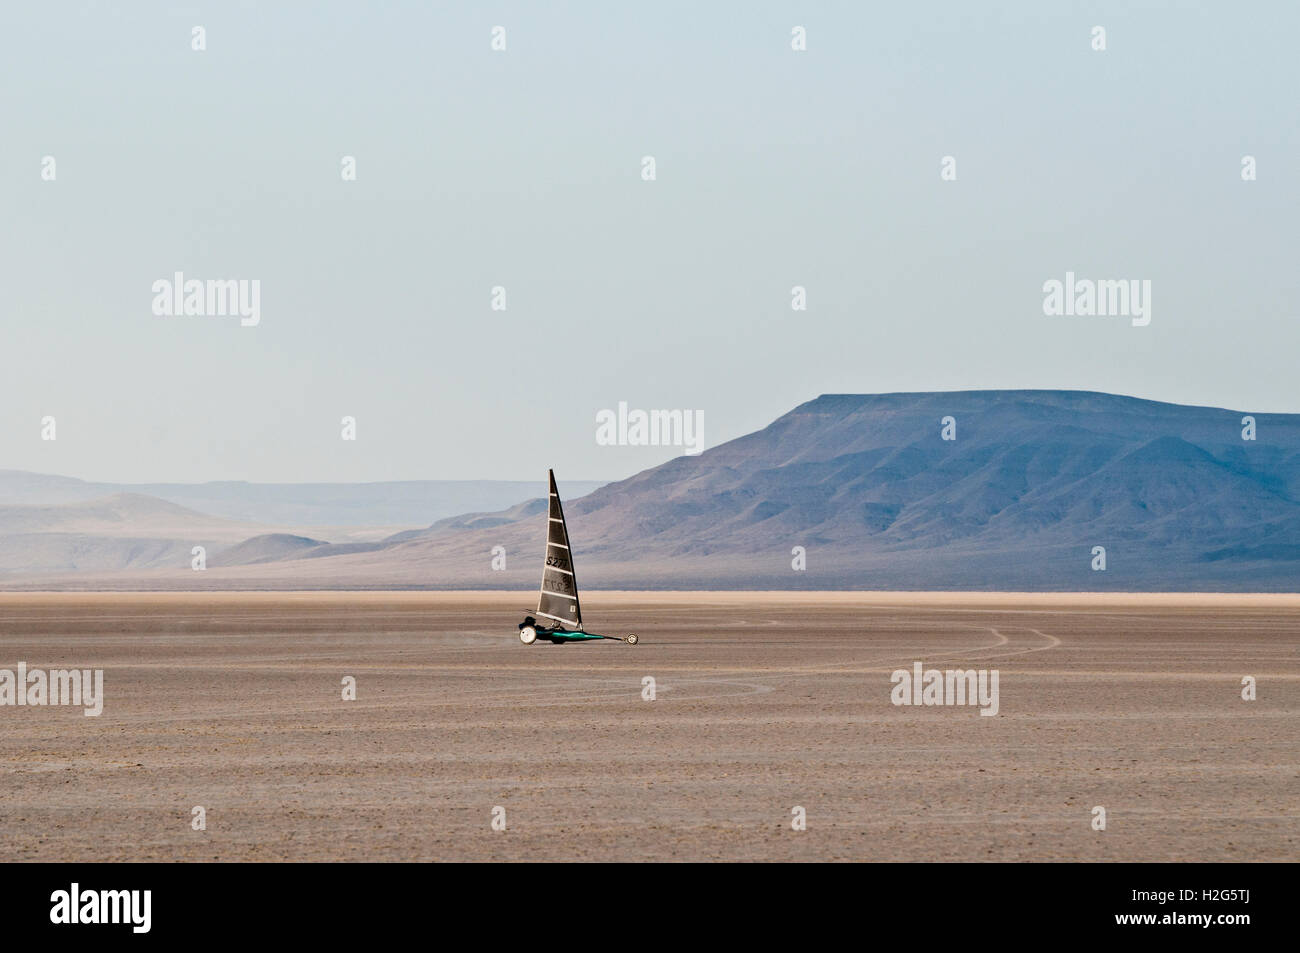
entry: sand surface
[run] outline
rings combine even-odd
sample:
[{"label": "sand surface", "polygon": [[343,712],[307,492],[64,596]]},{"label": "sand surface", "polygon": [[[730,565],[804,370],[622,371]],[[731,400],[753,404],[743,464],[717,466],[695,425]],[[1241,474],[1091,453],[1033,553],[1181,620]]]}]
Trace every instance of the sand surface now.
[{"label": "sand surface", "polygon": [[[102,668],[107,701],[98,719],[71,708],[0,707],[0,850],[5,860],[1130,860],[1155,861],[1295,860],[1300,854],[1300,596],[837,593],[590,593],[583,597],[589,630],[640,634],[641,644],[520,645],[514,627],[536,593],[0,594],[0,668]],[[927,667],[999,670],[999,714],[983,718],[975,707],[903,707],[890,704],[890,673],[918,661]],[[341,700],[341,678],[357,678],[357,701]],[[1244,675],[1257,678],[1257,701],[1240,698]],[[206,808],[206,831],[190,829],[195,805]],[[794,806],[806,809],[807,830],[790,829]],[[1106,807],[1107,830],[1092,830],[1093,807]],[[504,808],[506,830],[492,830],[493,808]],[[646,676],[656,679],[656,700],[641,697]]]}]

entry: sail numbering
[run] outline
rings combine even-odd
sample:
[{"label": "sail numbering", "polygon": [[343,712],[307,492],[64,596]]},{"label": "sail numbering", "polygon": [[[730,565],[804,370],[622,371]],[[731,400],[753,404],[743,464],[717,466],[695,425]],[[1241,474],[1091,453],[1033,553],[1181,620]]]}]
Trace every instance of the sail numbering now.
[{"label": "sail numbering", "polygon": [[621,638],[584,631],[572,550],[553,470],[548,470],[549,491],[545,551],[541,584],[535,618],[529,615],[518,627],[521,642],[529,646],[540,640],[558,644],[581,641],[610,640],[636,644],[639,636],[632,634]]}]

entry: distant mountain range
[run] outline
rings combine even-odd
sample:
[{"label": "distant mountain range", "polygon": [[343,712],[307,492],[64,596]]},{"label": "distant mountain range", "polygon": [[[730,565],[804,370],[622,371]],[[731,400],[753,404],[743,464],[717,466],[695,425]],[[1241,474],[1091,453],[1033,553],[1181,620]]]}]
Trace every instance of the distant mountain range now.
[{"label": "distant mountain range", "polygon": [[[278,526],[401,527],[421,526],[435,520],[476,510],[504,508],[526,499],[537,492],[535,483],[524,481],[406,481],[359,483],[270,484],[229,481],[194,484],[121,484],[89,482],[73,478],[0,469],[0,504],[58,504],[89,501],[122,494],[151,497],[219,518]],[[579,481],[572,484],[574,495],[582,495],[602,485],[600,481]]]},{"label": "distant mountain range", "polygon": [[[300,556],[323,546],[333,553],[372,548],[396,532],[470,510],[508,507],[536,493],[535,483],[518,481],[420,481],[354,484],[261,484],[238,482],[195,484],[108,484],[20,471],[0,470],[0,584],[39,575],[55,585],[82,585],[87,574],[183,569],[190,565],[193,546],[203,546],[214,568]],[[571,484],[578,496],[602,485],[594,480]]]},{"label": "distant mountain range", "polygon": [[[968,391],[871,395],[826,395],[801,405],[763,429],[695,456],[684,456],[587,494],[561,482],[580,584],[585,588],[691,588],[1300,591],[1300,414],[1253,414],[1256,440],[1242,440],[1244,411],[1183,406],[1091,392],[1053,391]],[[241,542],[232,561],[206,571],[128,572],[68,583],[157,588],[532,588],[539,578],[545,519],[542,499],[546,461],[540,461],[532,500],[433,521],[426,529],[340,545],[307,539],[267,537]],[[492,570],[492,549],[505,549],[507,569]],[[792,569],[796,546],[802,548],[807,569]]]}]

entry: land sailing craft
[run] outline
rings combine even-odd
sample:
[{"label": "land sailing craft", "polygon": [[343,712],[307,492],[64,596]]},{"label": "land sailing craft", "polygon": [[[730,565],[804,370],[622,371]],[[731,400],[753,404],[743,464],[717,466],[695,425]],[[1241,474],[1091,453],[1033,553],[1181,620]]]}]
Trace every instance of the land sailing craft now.
[{"label": "land sailing craft", "polygon": [[558,645],[570,642],[605,639],[636,644],[639,636],[632,634],[619,638],[584,631],[569,537],[552,469],[549,475],[549,500],[545,558],[536,616],[544,620],[540,623],[531,615],[518,625],[520,641],[528,646],[542,639]]}]

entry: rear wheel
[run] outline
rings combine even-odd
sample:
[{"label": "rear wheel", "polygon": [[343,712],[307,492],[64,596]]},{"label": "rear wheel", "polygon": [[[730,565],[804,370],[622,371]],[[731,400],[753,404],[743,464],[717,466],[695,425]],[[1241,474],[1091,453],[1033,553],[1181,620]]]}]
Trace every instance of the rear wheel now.
[{"label": "rear wheel", "polygon": [[630,634],[626,637],[625,641],[630,644],[636,644],[640,640],[636,634]]},{"label": "rear wheel", "polygon": [[537,639],[537,632],[534,626],[525,626],[519,630],[519,637],[522,643],[526,645],[532,645]]}]

